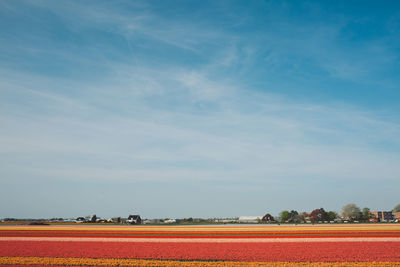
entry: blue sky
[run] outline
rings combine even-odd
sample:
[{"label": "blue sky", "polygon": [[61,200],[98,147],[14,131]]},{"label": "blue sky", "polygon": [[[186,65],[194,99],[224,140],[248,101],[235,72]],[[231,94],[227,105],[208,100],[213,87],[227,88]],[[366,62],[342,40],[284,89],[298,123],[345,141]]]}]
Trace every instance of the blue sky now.
[{"label": "blue sky", "polygon": [[228,217],[246,215],[276,214],[285,209],[308,211],[321,207],[339,212],[343,205],[353,202],[362,207],[383,210],[392,209],[399,201],[400,173],[400,6],[397,1],[12,1],[3,0],[0,4],[0,200],[0,217],[78,217],[96,213],[99,217],[122,216],[138,213],[145,217]]}]

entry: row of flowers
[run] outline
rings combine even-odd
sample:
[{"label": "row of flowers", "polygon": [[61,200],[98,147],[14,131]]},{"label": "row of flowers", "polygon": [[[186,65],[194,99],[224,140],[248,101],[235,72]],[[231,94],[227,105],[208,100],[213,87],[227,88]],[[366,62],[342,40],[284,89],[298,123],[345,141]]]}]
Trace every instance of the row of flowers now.
[{"label": "row of flowers", "polygon": [[[110,229],[102,228],[74,227],[67,229],[47,226],[28,229],[21,227],[0,228],[0,265],[19,265],[120,266],[265,266],[267,261],[269,266],[293,266],[288,264],[295,264],[295,266],[308,266],[311,261],[316,266],[373,266],[374,261],[384,266],[400,266],[400,229],[392,226],[378,227],[370,229],[340,226],[336,230],[323,227],[312,229],[282,227],[275,231],[257,228],[237,227],[240,231],[227,231],[230,227],[218,229],[211,228],[207,231],[195,231],[196,227],[180,231],[175,228],[165,228],[161,230],[141,227],[133,231],[137,227],[127,228]],[[329,238],[322,238],[317,240],[313,237],[332,237],[333,233],[339,233],[348,238],[342,239],[338,242],[329,242]],[[90,243],[83,237],[109,237],[142,237],[138,243],[135,239],[119,238],[90,239]],[[269,237],[282,237],[261,242],[259,238]],[[283,237],[303,237],[295,241],[282,238]],[[212,237],[214,241],[207,241],[198,237]],[[364,235],[368,237],[363,243],[359,237]],[[31,238],[36,235],[47,238]],[[250,237],[247,242],[241,237]],[[153,237],[166,238],[158,240]],[[78,238],[66,238],[75,236]],[[375,240],[375,236],[381,237]],[[23,238],[12,238],[18,236]]]},{"label": "row of flowers", "polygon": [[98,242],[34,241],[0,241],[0,256],[7,257],[52,257],[85,258],[155,259],[172,260],[206,260],[239,261],[291,261],[302,262],[359,261],[363,262],[384,261],[400,262],[400,242],[293,242],[281,243],[277,242],[265,243],[254,243],[239,242],[233,243],[221,242],[212,243],[196,242],[191,243],[173,242],[162,243],[158,242]]},{"label": "row of flowers", "polygon": [[236,237],[240,238],[275,237],[310,237],[315,236],[317,237],[326,236],[330,237],[335,236],[339,237],[342,236],[346,237],[353,236],[365,237],[372,236],[383,236],[400,237],[400,229],[396,230],[384,230],[386,229],[371,231],[373,230],[310,230],[306,231],[302,230],[296,231],[240,231],[236,232],[226,231],[209,231],[205,232],[187,231],[82,231],[46,230],[15,230],[1,229],[0,227],[0,236],[45,236],[49,237],[56,236],[61,237],[65,236],[74,237],[144,237],[148,238],[152,237],[163,238],[190,237],[188,238],[203,237],[223,238],[227,237],[232,238]]},{"label": "row of flowers", "polygon": [[42,257],[0,257],[0,264],[5,265],[30,265],[53,266],[150,266],[148,267],[157,266],[180,266],[185,267],[204,266],[211,267],[234,266],[242,267],[249,266],[247,267],[270,266],[282,267],[301,266],[318,266],[322,267],[335,266],[341,267],[348,266],[360,267],[375,266],[400,266],[400,262],[294,262],[243,262],[221,261],[187,261],[165,260],[152,260],[130,259],[108,259],[86,258],[64,258]]}]

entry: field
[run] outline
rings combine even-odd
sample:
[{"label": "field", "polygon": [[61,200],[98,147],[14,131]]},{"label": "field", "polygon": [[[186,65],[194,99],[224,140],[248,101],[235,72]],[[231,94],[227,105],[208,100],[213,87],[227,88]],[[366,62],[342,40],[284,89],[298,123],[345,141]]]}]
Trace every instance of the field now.
[{"label": "field", "polygon": [[400,224],[358,224],[356,225],[303,225],[299,226],[279,225],[187,226],[112,226],[90,225],[52,225],[46,226],[0,225],[0,265],[25,266],[310,266],[400,266]]}]

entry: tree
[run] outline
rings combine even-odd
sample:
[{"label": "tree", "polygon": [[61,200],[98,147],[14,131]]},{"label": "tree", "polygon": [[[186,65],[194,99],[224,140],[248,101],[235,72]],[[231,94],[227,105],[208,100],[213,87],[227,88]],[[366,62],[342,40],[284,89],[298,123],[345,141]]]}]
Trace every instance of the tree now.
[{"label": "tree", "polygon": [[310,216],[309,216],[312,223],[316,222],[314,221],[319,221],[320,219],[320,209],[317,209],[313,210],[310,214]]},{"label": "tree", "polygon": [[281,222],[285,222],[289,220],[290,216],[290,215],[289,211],[285,210],[281,212],[280,215],[280,220]]},{"label": "tree", "polygon": [[395,206],[393,210],[393,212],[400,212],[400,204],[399,204]]},{"label": "tree", "polygon": [[370,218],[370,209],[366,207],[362,209],[362,218],[364,221],[368,221]]},{"label": "tree", "polygon": [[314,223],[316,221],[324,221],[328,220],[328,213],[322,208],[318,209],[316,209],[311,212],[310,215],[310,220]]},{"label": "tree", "polygon": [[94,223],[96,222],[97,218],[96,214],[94,214],[91,219],[91,222]]},{"label": "tree", "polygon": [[291,210],[289,213],[289,217],[288,221],[292,223],[296,223],[299,222],[298,216],[298,212],[294,210]]},{"label": "tree", "polygon": [[359,207],[354,204],[355,203],[351,203],[344,206],[343,206],[342,210],[341,215],[344,219],[352,221],[354,220],[358,220],[362,218],[362,213]]},{"label": "tree", "polygon": [[307,212],[303,212],[301,213],[300,213],[298,217],[300,221],[306,222],[308,217],[309,217],[309,214]]},{"label": "tree", "polygon": [[321,212],[321,217],[322,221],[327,221],[329,220],[328,213],[322,208],[320,208]]},{"label": "tree", "polygon": [[338,215],[337,213],[333,211],[329,211],[327,214],[328,220],[331,221],[335,220],[338,216]]}]

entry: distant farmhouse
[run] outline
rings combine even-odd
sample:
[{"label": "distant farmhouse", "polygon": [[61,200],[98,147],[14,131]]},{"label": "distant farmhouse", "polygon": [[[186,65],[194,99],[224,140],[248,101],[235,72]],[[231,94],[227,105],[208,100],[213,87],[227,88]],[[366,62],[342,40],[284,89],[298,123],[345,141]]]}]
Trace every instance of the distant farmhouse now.
[{"label": "distant farmhouse", "polygon": [[262,217],[262,221],[265,222],[270,222],[274,221],[274,217],[270,214],[268,213]]},{"label": "distant farmhouse", "polygon": [[132,224],[140,224],[142,223],[142,219],[141,219],[140,215],[129,215],[129,216],[126,222]]},{"label": "distant farmhouse", "polygon": [[375,212],[370,212],[370,221],[373,222],[385,222],[400,221],[400,212],[384,211],[373,211]]}]

